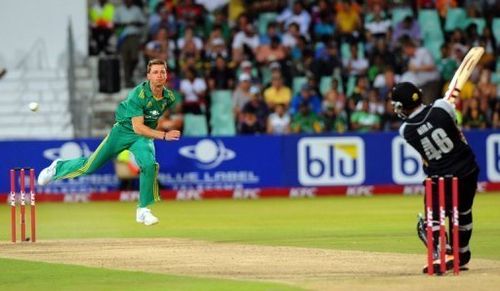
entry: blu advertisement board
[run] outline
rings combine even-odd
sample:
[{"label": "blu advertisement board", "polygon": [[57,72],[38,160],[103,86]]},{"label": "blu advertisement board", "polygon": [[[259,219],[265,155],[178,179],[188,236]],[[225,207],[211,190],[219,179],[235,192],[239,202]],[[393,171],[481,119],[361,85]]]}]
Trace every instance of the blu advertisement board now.
[{"label": "blu advertisement board", "polygon": [[[161,166],[158,178],[163,190],[184,193],[195,191],[195,196],[202,192],[219,193],[226,191],[240,195],[257,196],[264,188],[270,193],[284,191],[290,195],[304,192],[306,196],[315,196],[321,189],[336,192],[350,191],[348,187],[361,187],[362,191],[373,191],[372,186],[420,185],[424,177],[420,156],[395,133],[306,136],[291,135],[287,136],[259,136],[184,138],[175,142],[155,142],[157,160]],[[3,196],[9,192],[9,169],[16,167],[34,167],[37,173],[57,158],[66,159],[77,157],[89,157],[100,143],[100,139],[80,139],[76,140],[20,141],[0,141],[0,149],[3,155],[0,165],[0,192]],[[56,181],[44,187],[37,187],[37,192],[48,195],[66,194],[83,195],[102,195],[118,190],[119,183],[112,160],[96,172],[70,180]],[[465,134],[475,153],[481,168],[480,181],[496,185],[500,183],[500,133],[493,131],[472,131]]]}]

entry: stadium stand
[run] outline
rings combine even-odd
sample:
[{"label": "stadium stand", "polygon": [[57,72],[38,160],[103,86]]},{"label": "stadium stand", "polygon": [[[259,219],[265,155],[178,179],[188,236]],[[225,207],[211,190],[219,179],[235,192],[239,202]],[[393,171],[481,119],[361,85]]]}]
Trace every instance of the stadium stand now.
[{"label": "stadium stand", "polygon": [[[72,116],[69,109],[69,98],[65,76],[65,72],[53,70],[24,71],[20,70],[11,70],[0,82],[0,129],[0,138],[3,139],[42,139],[47,137],[62,138],[71,138],[74,134],[74,130],[72,124]],[[27,104],[31,102],[39,102],[39,110],[35,113],[30,111]]]},{"label": "stadium stand", "polygon": [[[368,91],[378,96],[369,100],[371,108],[379,108],[386,103],[388,89],[384,84],[384,75],[390,71],[398,81],[409,71],[408,56],[404,53],[399,39],[391,36],[396,30],[399,36],[409,35],[414,39],[418,48],[422,47],[428,50],[434,59],[434,66],[440,73],[441,89],[447,82],[450,74],[470,47],[477,45],[485,45],[486,53],[477,71],[472,75],[467,98],[456,108],[465,114],[468,109],[469,99],[475,99],[487,119],[485,126],[495,128],[499,125],[492,118],[498,116],[500,84],[500,19],[498,3],[485,2],[480,5],[471,1],[456,1],[457,5],[450,8],[436,7],[434,1],[398,1],[397,5],[389,1],[302,1],[302,10],[292,4],[296,1],[276,1],[270,8],[245,1],[231,3],[209,10],[193,1],[187,7],[173,0],[135,0],[134,5],[138,6],[148,19],[142,27],[141,48],[138,56],[139,62],[133,74],[133,81],[137,84],[144,79],[146,58],[143,50],[154,37],[159,28],[166,28],[168,38],[148,47],[169,63],[169,87],[177,92],[182,104],[183,97],[179,85],[187,69],[194,69],[195,74],[206,81],[208,89],[203,99],[205,109],[199,116],[183,113],[181,105],[175,114],[183,118],[184,134],[189,135],[238,135],[238,113],[235,113],[232,97],[244,61],[250,68],[252,86],[263,92],[269,87],[273,76],[280,75],[294,97],[306,83],[323,98],[329,92],[333,78],[339,82],[338,92],[345,93],[345,98],[335,104],[339,107],[338,116],[347,119],[347,130],[351,130],[350,117],[360,102],[368,98]],[[94,19],[89,29],[90,55],[84,63],[76,67],[76,86],[70,93],[67,72],[55,71],[34,72],[27,75],[21,72],[9,72],[0,82],[0,127],[5,128],[0,134],[0,138],[17,137],[39,137],[68,138],[78,136],[103,136],[113,124],[115,107],[128,93],[124,79],[123,65],[120,65],[121,88],[113,93],[100,93],[99,60],[119,55],[117,31],[104,43],[96,43],[95,33],[98,20]],[[276,60],[272,53],[265,59],[256,60],[255,35],[260,43],[269,43],[268,27],[270,23],[276,24],[276,34],[287,51],[285,59]],[[26,104],[31,101],[39,101],[42,109],[37,115],[11,113],[27,111]],[[217,57],[222,57],[228,66],[221,75],[210,75]],[[233,40],[240,31],[238,45],[242,45],[238,58],[233,58]],[[22,96],[16,90],[24,85],[23,78],[30,78],[29,86]],[[358,79],[368,77],[367,88],[360,91],[357,85]],[[109,0],[106,5],[119,9],[123,1]],[[97,0],[88,0],[89,6],[99,11]],[[351,44],[357,47],[358,57],[353,60]],[[364,58],[368,63],[368,68],[358,68]],[[185,31],[192,31],[194,37],[185,38]],[[23,124],[18,129],[10,130],[12,124]],[[80,112],[74,110],[75,105],[86,109]],[[380,131],[395,127],[381,125]],[[242,33],[248,26],[256,29]],[[383,29],[388,21],[390,26],[389,30]],[[383,117],[386,112],[373,112]],[[107,15],[107,27],[112,26]],[[326,112],[319,112],[320,120]],[[365,25],[369,22],[370,33]],[[405,20],[410,27],[402,25]],[[79,100],[76,104],[71,96]],[[296,30],[293,23],[299,24]]]}]

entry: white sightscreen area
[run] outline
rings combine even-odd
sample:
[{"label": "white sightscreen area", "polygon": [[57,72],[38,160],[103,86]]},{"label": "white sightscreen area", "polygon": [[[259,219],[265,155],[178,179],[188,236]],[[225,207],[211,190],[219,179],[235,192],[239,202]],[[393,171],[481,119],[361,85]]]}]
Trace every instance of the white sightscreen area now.
[{"label": "white sightscreen area", "polygon": [[73,36],[75,43],[75,50],[77,55],[87,55],[88,38],[87,0],[0,0],[0,66],[9,69],[29,68],[48,69],[54,69],[66,64],[67,37],[68,25],[71,20],[73,31]]}]

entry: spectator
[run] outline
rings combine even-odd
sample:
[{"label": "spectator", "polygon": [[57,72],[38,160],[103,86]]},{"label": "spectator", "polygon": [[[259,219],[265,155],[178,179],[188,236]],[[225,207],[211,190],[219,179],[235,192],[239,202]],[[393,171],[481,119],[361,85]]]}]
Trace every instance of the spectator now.
[{"label": "spectator", "polygon": [[479,42],[480,36],[477,29],[477,24],[473,23],[471,23],[465,28],[465,32],[467,43],[466,45],[470,47],[479,45]]},{"label": "spectator", "polygon": [[[246,60],[240,63],[240,74],[247,74],[251,77],[251,81],[252,85],[259,85],[261,84],[261,80],[258,74],[258,71],[253,67],[252,62]],[[280,66],[278,69],[279,72],[280,68]]]},{"label": "spectator", "polygon": [[313,95],[317,95],[321,100],[320,94],[318,78],[312,73],[310,71],[306,73],[306,77],[307,79],[306,83],[308,86],[310,90]]},{"label": "spectator", "polygon": [[457,1],[455,0],[436,0],[435,7],[437,10],[439,14],[440,18],[445,19],[448,11],[451,8],[456,8],[457,6]]},{"label": "spectator", "polygon": [[[399,83],[400,77],[399,75],[396,75],[393,69],[389,67],[387,67],[384,72],[379,73],[375,79],[373,83],[373,87],[377,89],[379,97],[381,100],[385,100],[389,98],[390,93],[396,84]],[[393,111],[392,109],[389,111]]]},{"label": "spectator", "polygon": [[352,114],[350,119],[351,125],[351,129],[358,132],[367,132],[376,131],[380,129],[380,117],[374,113],[370,113],[369,108],[369,102],[366,98],[360,101],[360,109],[355,110]]},{"label": "spectator", "polygon": [[279,103],[275,105],[274,112],[270,114],[267,120],[267,133],[272,134],[279,135],[286,134],[290,133],[290,121],[291,123],[290,115],[286,111],[286,105]]},{"label": "spectator", "polygon": [[256,86],[252,86],[250,89],[251,99],[243,107],[242,112],[254,112],[256,116],[260,128],[266,129],[267,125],[267,119],[269,114],[269,110],[266,103],[262,100],[262,96],[260,90],[260,88]]},{"label": "spectator", "polygon": [[464,112],[463,117],[462,125],[464,129],[485,129],[487,125],[487,121],[486,114],[479,107],[479,101],[475,98],[471,98],[467,110]]},{"label": "spectator", "polygon": [[377,39],[375,42],[375,47],[368,53],[372,62],[376,56],[380,56],[381,60],[385,67],[391,67],[396,70],[396,68],[401,69],[397,67],[402,67],[403,60],[401,54],[395,52],[397,51],[391,50],[388,46],[388,42],[383,39]]},{"label": "spectator", "polygon": [[110,54],[109,41],[113,33],[114,25],[113,21],[115,10],[114,5],[106,0],[99,0],[90,7],[90,22],[92,41],[96,43],[91,46],[90,55],[99,55],[102,51],[106,54]]},{"label": "spectator", "polygon": [[245,55],[249,59],[253,59],[255,55],[256,50],[259,45],[259,38],[255,31],[253,25],[249,23],[245,26],[244,30],[237,33],[234,37],[232,44],[233,56],[233,60],[239,63],[243,60]]},{"label": "spectator", "polygon": [[412,39],[416,44],[420,44],[422,38],[419,23],[411,16],[406,16],[403,20],[396,25],[392,34],[392,47],[397,47],[402,38],[406,36]]},{"label": "spectator", "polygon": [[433,57],[426,48],[417,46],[413,40],[409,38],[405,38],[403,41],[403,53],[408,59],[408,64],[407,71],[402,76],[402,81],[407,82],[411,82],[422,89],[423,95],[423,100],[424,104],[429,104],[440,95],[440,77],[435,65]]},{"label": "spectator", "polygon": [[364,75],[369,67],[369,63],[367,59],[359,54],[358,49],[358,44],[356,43],[351,43],[350,46],[350,56],[348,59],[344,59],[343,63],[346,75],[349,76],[353,76]]},{"label": "spectator", "polygon": [[324,37],[332,37],[335,33],[335,18],[332,10],[329,6],[328,0],[319,0],[316,6],[313,6],[313,29],[312,29],[315,41],[319,41]]},{"label": "spectator", "polygon": [[271,71],[271,75],[281,75],[282,77],[282,68],[279,62],[273,62],[269,64],[269,68]]},{"label": "spectator", "polygon": [[292,133],[303,133],[308,134],[321,133],[323,130],[323,124],[320,116],[313,112],[311,110],[308,102],[304,102],[300,104],[298,112],[292,117],[292,121],[290,127]]},{"label": "spectator", "polygon": [[180,51],[184,51],[188,49],[186,49],[186,45],[194,45],[195,49],[195,53],[196,55],[200,55],[201,51],[203,48],[203,41],[198,37],[194,35],[194,28],[190,26],[189,26],[187,27],[186,27],[184,32],[184,36],[180,38],[178,38],[177,43],[177,47]]},{"label": "spectator", "polygon": [[265,133],[265,126],[264,128],[260,122],[258,121],[256,113],[254,108],[250,107],[246,107],[242,112],[242,116],[238,128],[239,126],[239,133],[242,134],[256,134]]},{"label": "spectator", "polygon": [[[145,47],[144,54],[146,63],[153,59],[158,59],[162,60],[166,62],[175,64],[175,57],[174,53],[175,47],[175,43],[173,40],[169,40],[167,34],[167,29],[161,28],[155,36],[155,39],[147,43]],[[176,67],[169,66],[170,70]]]},{"label": "spectator", "polygon": [[184,0],[177,4],[176,9],[176,16],[178,20],[181,27],[194,26],[202,23],[203,17],[203,8],[195,3],[191,0]]},{"label": "spectator", "polygon": [[321,99],[311,87],[306,82],[302,87],[299,93],[292,98],[289,111],[292,116],[298,113],[299,109],[301,105],[307,103],[311,111],[318,115],[321,111]]},{"label": "spectator", "polygon": [[291,92],[290,88],[284,85],[282,76],[278,73],[274,73],[271,79],[271,86],[264,91],[264,99],[269,108],[273,111],[276,104],[284,104],[287,110],[291,99]]},{"label": "spectator", "polygon": [[223,56],[224,58],[228,58],[229,56],[227,49],[226,41],[223,36],[221,26],[216,25],[218,26],[214,26],[205,44],[205,53],[206,57],[210,60],[215,60],[216,56],[219,55]]},{"label": "spectator", "polygon": [[311,17],[313,25],[314,25],[321,22],[322,21],[322,17],[323,15],[327,15],[328,17],[333,18],[334,16],[334,9],[332,9],[328,0],[320,0],[312,6],[311,12]]},{"label": "spectator", "polygon": [[[298,75],[305,75],[307,71],[311,69],[304,63],[304,59],[314,62],[314,59],[312,59],[312,54],[310,46],[305,37],[301,36],[297,39],[296,45],[291,48],[287,48],[292,62],[292,66],[291,70],[293,71],[293,75],[297,76]],[[315,65],[312,62],[311,65]]]},{"label": "spectator", "polygon": [[332,78],[331,85],[331,87],[328,92],[326,92],[322,102],[322,111],[326,111],[326,109],[331,107],[335,108],[340,107],[345,107],[345,95],[339,91],[339,83],[337,79],[336,78]]},{"label": "spectator", "polygon": [[351,96],[349,96],[349,99],[354,100],[354,104],[357,104],[357,106],[361,106],[359,105],[360,103],[359,102],[364,99],[368,99],[368,94],[370,87],[368,80],[366,76],[361,76],[357,78],[355,87],[354,88]]},{"label": "spectator", "polygon": [[369,61],[370,65],[367,71],[367,75],[369,82],[373,82],[376,77],[379,73],[383,71],[385,63],[384,62],[381,55],[377,54],[375,54],[370,62]]},{"label": "spectator", "polygon": [[117,47],[121,55],[123,67],[125,84],[126,88],[132,88],[136,84],[133,80],[133,74],[138,63],[138,58],[139,56],[142,27],[145,23],[145,17],[140,8],[133,4],[133,0],[123,0],[123,4],[118,7],[116,11],[114,20],[117,30],[119,31]]},{"label": "spectator", "polygon": [[483,43],[482,45],[485,49],[485,54],[490,57],[488,58],[495,59],[495,53],[497,50],[497,42],[500,42],[500,40],[495,40],[495,38],[490,27],[486,25],[483,30],[483,35],[481,39]]},{"label": "spectator", "polygon": [[340,71],[342,67],[342,63],[338,53],[337,44],[333,40],[329,40],[326,44],[316,51],[315,57],[312,66],[312,71],[314,75],[319,77],[326,76],[331,76],[336,70]]},{"label": "spectator", "polygon": [[488,120],[491,120],[496,103],[500,102],[497,96],[497,86],[491,82],[491,71],[484,68],[480,71],[478,81],[475,83],[473,96],[478,98],[480,108],[486,113]]},{"label": "spectator", "polygon": [[261,35],[259,39],[260,46],[261,45],[267,45],[271,44],[271,39],[274,37],[280,37],[279,29],[277,23],[275,22],[269,22],[267,26],[266,34]]},{"label": "spectator", "polygon": [[202,75],[205,71],[203,66],[203,62],[200,55],[196,55],[195,50],[196,50],[193,43],[189,42],[190,43],[186,44],[185,49],[179,53],[178,61],[180,62],[179,67],[182,75],[188,68],[190,68],[194,69],[197,75]]},{"label": "spectator", "polygon": [[277,16],[276,21],[281,24],[286,30],[290,24],[294,23],[298,24],[299,28],[300,34],[304,36],[309,36],[309,27],[311,22],[311,18],[309,13],[304,7],[302,1],[295,1],[293,4],[292,9],[286,8],[282,13]]},{"label": "spectator", "polygon": [[381,39],[385,40],[387,37],[391,28],[391,21],[383,16],[383,13],[381,5],[377,4],[373,6],[373,10],[371,11],[373,14],[373,19],[365,24],[365,33],[366,43],[369,48],[368,50],[375,46],[376,39]]},{"label": "spectator", "polygon": [[152,14],[149,19],[148,24],[149,27],[148,36],[152,37],[156,35],[161,28],[165,29],[167,33],[167,37],[171,39],[175,39],[177,32],[177,23],[174,12],[172,14],[173,7],[168,5],[168,6],[163,3],[158,3],[156,10],[156,13]]},{"label": "spectator", "polygon": [[379,98],[379,97],[378,93],[376,89],[369,89],[368,92],[369,112],[374,113],[380,116],[382,116],[385,110],[385,104],[383,100]]},{"label": "spectator", "polygon": [[347,41],[351,41],[358,40],[360,36],[360,32],[362,25],[362,21],[360,15],[360,11],[356,9],[354,4],[347,0],[343,0],[339,4],[336,17],[336,26],[338,29],[338,35],[340,39],[340,42]]},{"label": "spectator", "polygon": [[288,27],[282,38],[282,43],[286,48],[290,50],[294,48],[297,44],[298,43],[298,39],[302,36],[300,34],[299,25],[296,23],[291,23]]},{"label": "spectator", "polygon": [[385,108],[384,112],[381,117],[381,129],[384,131],[398,131],[402,123],[402,121],[393,110],[393,106],[390,98],[386,98],[388,99],[385,99]]},{"label": "spectator", "polygon": [[333,104],[327,104],[322,113],[323,124],[324,126],[324,132],[329,132],[344,133],[348,128],[348,119],[347,114],[344,109],[344,105],[340,104],[337,106],[333,106]]},{"label": "spectator", "polygon": [[496,102],[494,109],[493,107],[492,122],[492,128],[495,129],[500,129],[500,102]]},{"label": "spectator", "polygon": [[211,91],[218,90],[233,89],[235,84],[235,75],[233,70],[228,67],[225,58],[219,55],[216,59],[215,65],[211,70],[209,74],[208,83],[209,88]]},{"label": "spectator", "polygon": [[245,30],[246,26],[249,24],[251,24],[251,21],[248,14],[241,12],[243,13],[239,14],[236,20],[236,22],[233,29],[235,33],[241,32]]},{"label": "spectator", "polygon": [[218,56],[222,57],[226,59],[229,58],[229,54],[227,50],[227,46],[225,44],[223,39],[221,38],[216,38],[212,40],[211,40],[210,44],[207,43],[206,49],[205,54],[206,52],[206,58],[209,63],[211,63],[216,60]]},{"label": "spectator", "polygon": [[242,121],[243,118],[242,111],[243,108],[246,103],[251,100],[252,96],[250,92],[251,83],[251,79],[250,75],[246,74],[239,74],[239,83],[236,89],[233,93],[232,97],[233,103],[234,116],[236,117],[236,120]]},{"label": "spectator", "polygon": [[280,40],[278,36],[273,36],[270,45],[262,45],[257,48],[256,53],[256,61],[262,65],[266,65],[270,63],[275,61],[280,62],[284,60],[287,56],[287,52],[284,46],[280,44]]},{"label": "spectator", "polygon": [[205,82],[203,78],[198,77],[195,69],[191,67],[186,70],[185,74],[185,78],[182,79],[180,85],[180,92],[184,95],[183,106],[183,113],[201,114],[205,114],[206,104],[206,91],[207,87]]},{"label": "spectator", "polygon": [[444,43],[441,47],[441,59],[438,64],[438,69],[441,76],[445,82],[449,82],[453,77],[458,67],[458,65],[457,61],[450,56],[450,46],[448,43]]},{"label": "spectator", "polygon": [[226,14],[222,11],[216,11],[214,14],[214,18],[213,22],[209,21],[206,22],[204,35],[210,39],[213,32],[219,29],[220,33],[221,34],[216,37],[221,37],[223,38],[225,43],[229,43],[229,42],[231,35],[231,30],[228,23],[226,16]]}]

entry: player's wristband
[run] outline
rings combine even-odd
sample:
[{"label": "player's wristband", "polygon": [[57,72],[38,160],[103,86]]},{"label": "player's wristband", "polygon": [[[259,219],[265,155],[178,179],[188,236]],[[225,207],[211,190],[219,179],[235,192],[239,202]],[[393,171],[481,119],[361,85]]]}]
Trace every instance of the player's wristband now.
[{"label": "player's wristband", "polygon": [[165,130],[164,133],[163,140],[166,140],[166,136],[167,132]]}]

